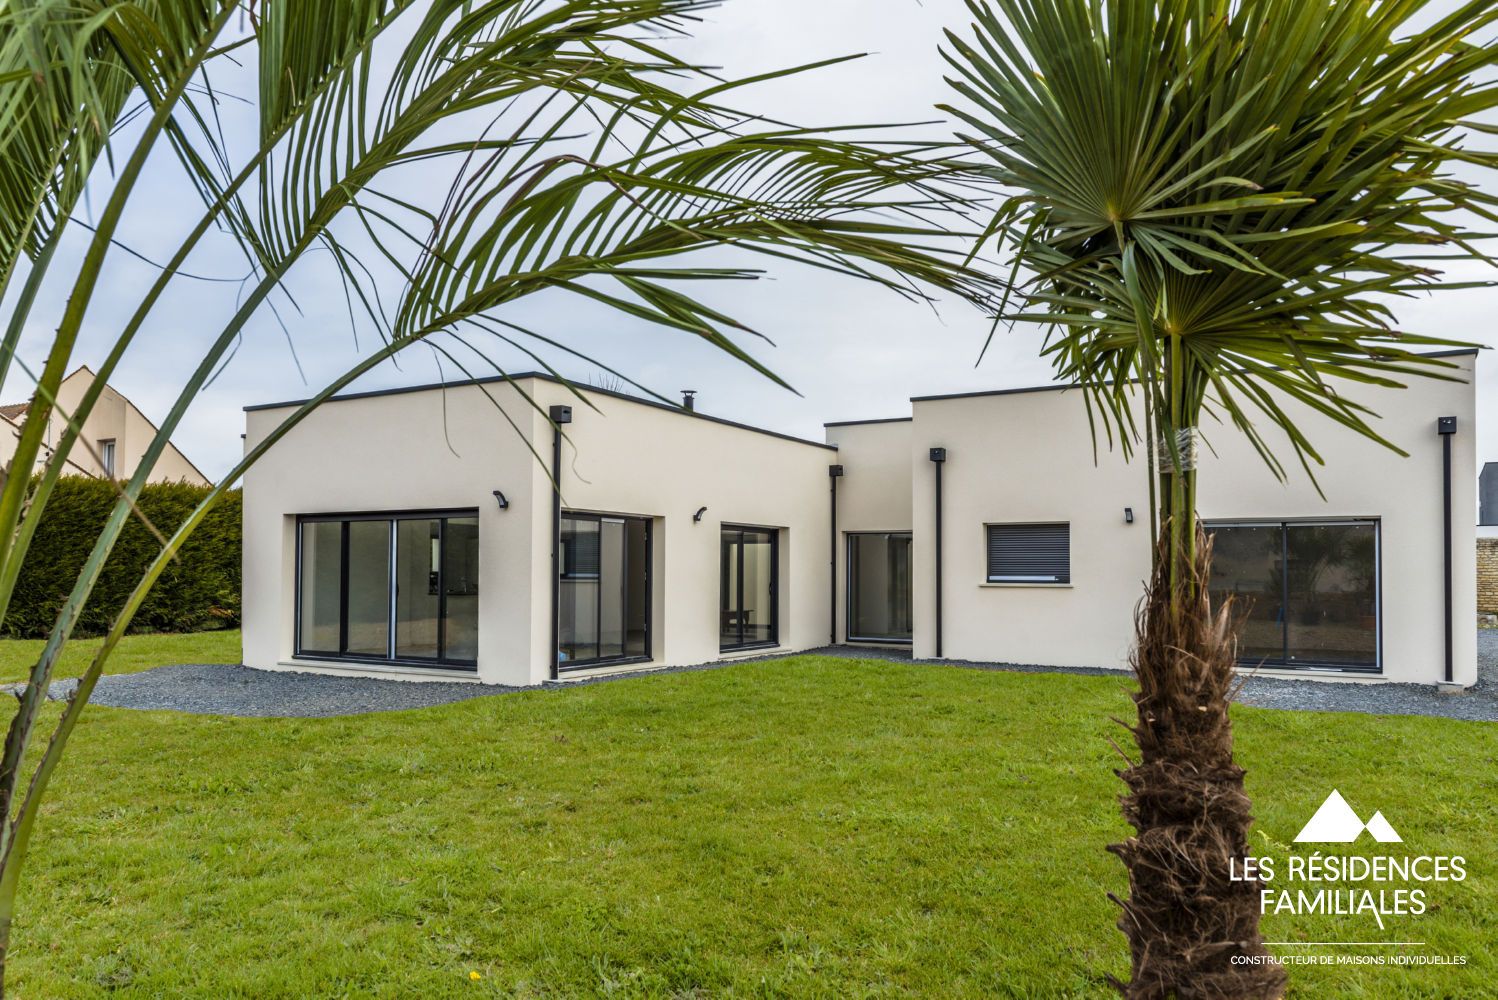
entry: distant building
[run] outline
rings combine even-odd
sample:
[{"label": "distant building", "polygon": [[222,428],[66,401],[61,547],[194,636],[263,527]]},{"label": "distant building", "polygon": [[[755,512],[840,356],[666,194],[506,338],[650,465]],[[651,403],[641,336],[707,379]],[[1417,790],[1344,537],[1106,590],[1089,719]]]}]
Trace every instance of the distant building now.
[{"label": "distant building", "polygon": [[[69,454],[65,474],[130,479],[159,428],[122,394],[107,384],[83,425],[82,433]],[[49,414],[48,423],[35,469],[39,471],[64,433],[68,417],[96,379],[95,372],[83,365],[66,377],[59,386],[57,404]],[[186,482],[206,486],[210,481],[170,442],[154,466],[151,482]],[[7,466],[12,462],[31,402],[21,403],[0,405],[0,462]]]},{"label": "distant building", "polygon": [[1487,462],[1479,476],[1479,526],[1498,526],[1498,462]]}]

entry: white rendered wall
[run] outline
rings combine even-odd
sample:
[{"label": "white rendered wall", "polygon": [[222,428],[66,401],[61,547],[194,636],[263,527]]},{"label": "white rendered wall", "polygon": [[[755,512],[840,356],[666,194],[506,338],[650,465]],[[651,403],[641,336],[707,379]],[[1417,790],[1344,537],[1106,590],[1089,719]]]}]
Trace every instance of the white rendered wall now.
[{"label": "white rendered wall", "polygon": [[[839,641],[846,639],[847,613],[848,534],[859,532],[899,532],[912,530],[912,467],[909,457],[911,446],[912,420],[897,420],[828,425],[825,429],[827,442],[838,447],[836,461],[844,466],[845,473],[839,484],[838,510],[837,599],[837,624]],[[912,545],[920,543],[913,536]]]},{"label": "white rendered wall", "polygon": [[[561,483],[564,509],[652,518],[653,655],[646,667],[689,664],[719,659],[719,528],[724,523],[773,528],[780,533],[780,649],[803,649],[827,643],[829,465],[836,461],[836,451],[590,391],[593,410],[561,385],[536,378],[520,383],[537,405],[533,409],[512,386],[497,384],[390,394],[329,402],[274,446],[245,478],[244,637],[246,664],[261,668],[356,669],[294,659],[295,515],[470,508],[480,512],[479,678],[488,683],[533,684],[548,678],[551,652],[551,481],[526,443],[549,465],[553,435],[544,413],[551,404],[571,404],[574,414],[563,448]],[[292,410],[286,408],[248,412],[247,445],[252,446]],[[416,667],[401,673],[414,679],[442,676]],[[492,492],[504,491],[511,507],[501,512]],[[522,430],[518,434],[496,409],[496,402]],[[691,515],[702,506],[709,508],[699,523]]]},{"label": "white rendered wall", "polygon": [[[934,519],[930,446],[948,447],[945,475],[945,570],[943,654],[948,657],[1061,666],[1125,667],[1135,606],[1149,565],[1148,486],[1142,455],[1131,464],[1102,444],[1095,464],[1083,396],[1076,390],[1041,390],[916,402],[909,453],[913,476],[916,656],[934,655],[934,556],[930,533],[921,529]],[[1461,382],[1413,379],[1407,389],[1347,390],[1382,415],[1377,428],[1411,457],[1401,456],[1288,403],[1284,404],[1327,461],[1316,473],[1326,499],[1322,499],[1281,438],[1271,437],[1276,451],[1290,467],[1288,482],[1277,482],[1238,431],[1215,423],[1203,428],[1213,449],[1202,449],[1199,510],[1206,519],[1379,518],[1384,679],[1436,683],[1443,672],[1444,615],[1440,416],[1457,416],[1459,430],[1453,441],[1455,680],[1466,685],[1475,682],[1475,639],[1469,624],[1475,611],[1475,397],[1471,377],[1475,356],[1451,358]],[[1069,586],[993,585],[985,582],[985,523],[1064,520],[1071,524],[1072,582]],[[1124,524],[1124,507],[1135,510],[1135,524]]]}]

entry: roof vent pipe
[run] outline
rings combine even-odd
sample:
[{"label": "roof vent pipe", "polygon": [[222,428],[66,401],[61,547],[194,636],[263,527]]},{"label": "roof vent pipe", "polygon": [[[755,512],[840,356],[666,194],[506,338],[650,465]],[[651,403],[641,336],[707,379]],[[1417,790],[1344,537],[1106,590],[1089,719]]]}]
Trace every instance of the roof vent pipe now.
[{"label": "roof vent pipe", "polygon": [[682,390],[682,406],[687,412],[695,412],[695,397],[698,390]]}]

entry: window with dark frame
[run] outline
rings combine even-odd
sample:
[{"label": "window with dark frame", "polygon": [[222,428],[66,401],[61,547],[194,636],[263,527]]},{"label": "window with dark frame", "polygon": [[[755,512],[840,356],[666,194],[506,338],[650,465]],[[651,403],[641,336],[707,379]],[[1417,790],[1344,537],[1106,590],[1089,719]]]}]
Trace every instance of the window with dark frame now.
[{"label": "window with dark frame", "polygon": [[478,620],[478,522],[476,510],[365,515],[305,516],[298,519],[296,590],[296,655],[300,657],[363,661],[455,669],[476,669]]},{"label": "window with dark frame", "polygon": [[845,633],[850,641],[910,643],[913,635],[912,612],[912,534],[908,532],[848,532],[847,537],[847,618]]},{"label": "window with dark frame", "polygon": [[560,524],[560,572],[557,615],[558,661],[561,669],[648,660],[651,655],[651,523],[649,518],[564,512]]},{"label": "window with dark frame", "polygon": [[1071,583],[1069,522],[986,524],[986,581],[992,583],[1066,584]]},{"label": "window with dark frame", "polygon": [[1246,665],[1297,668],[1314,667],[1363,672],[1380,671],[1379,521],[1370,519],[1207,523],[1204,529],[1213,535],[1213,557],[1210,590],[1215,607],[1232,598],[1239,626],[1239,659]]},{"label": "window with dark frame", "polygon": [[720,534],[720,649],[725,651],[778,645],[778,597],[779,531],[772,529],[724,525]]}]

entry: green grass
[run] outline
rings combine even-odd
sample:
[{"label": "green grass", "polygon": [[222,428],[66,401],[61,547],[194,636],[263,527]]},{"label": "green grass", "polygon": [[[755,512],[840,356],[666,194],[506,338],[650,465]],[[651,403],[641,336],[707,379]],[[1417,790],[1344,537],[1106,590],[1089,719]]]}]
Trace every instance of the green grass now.
[{"label": "green grass", "polygon": [[[526,692],[419,711],[337,719],[264,721],[90,708],[55,786],[23,885],[11,976],[20,997],[868,997],[1105,997],[1104,974],[1126,972],[1126,954],[1105,891],[1123,892],[1122,870],[1103,845],[1122,836],[1110,717],[1129,709],[1119,679],[994,673],[809,657],[551,691]],[[1365,812],[1380,807],[1415,853],[1464,853],[1471,877],[1431,893],[1439,911],[1390,932],[1416,934],[1436,952],[1468,955],[1462,969],[1309,968],[1292,973],[1296,997],[1487,996],[1498,972],[1498,726],[1423,719],[1240,710],[1236,725],[1263,836],[1284,846],[1333,785]],[[1355,921],[1270,918],[1270,939],[1348,938],[1365,930]]]},{"label": "green grass", "polygon": [[[240,663],[241,657],[241,632],[236,629],[182,634],[125,635],[106,663],[106,674],[132,673],[166,664],[194,663],[199,664]],[[0,683],[25,680],[45,644],[45,640],[0,640]],[[98,650],[102,639],[72,640],[65,648],[55,677],[74,677],[82,673]]]}]

